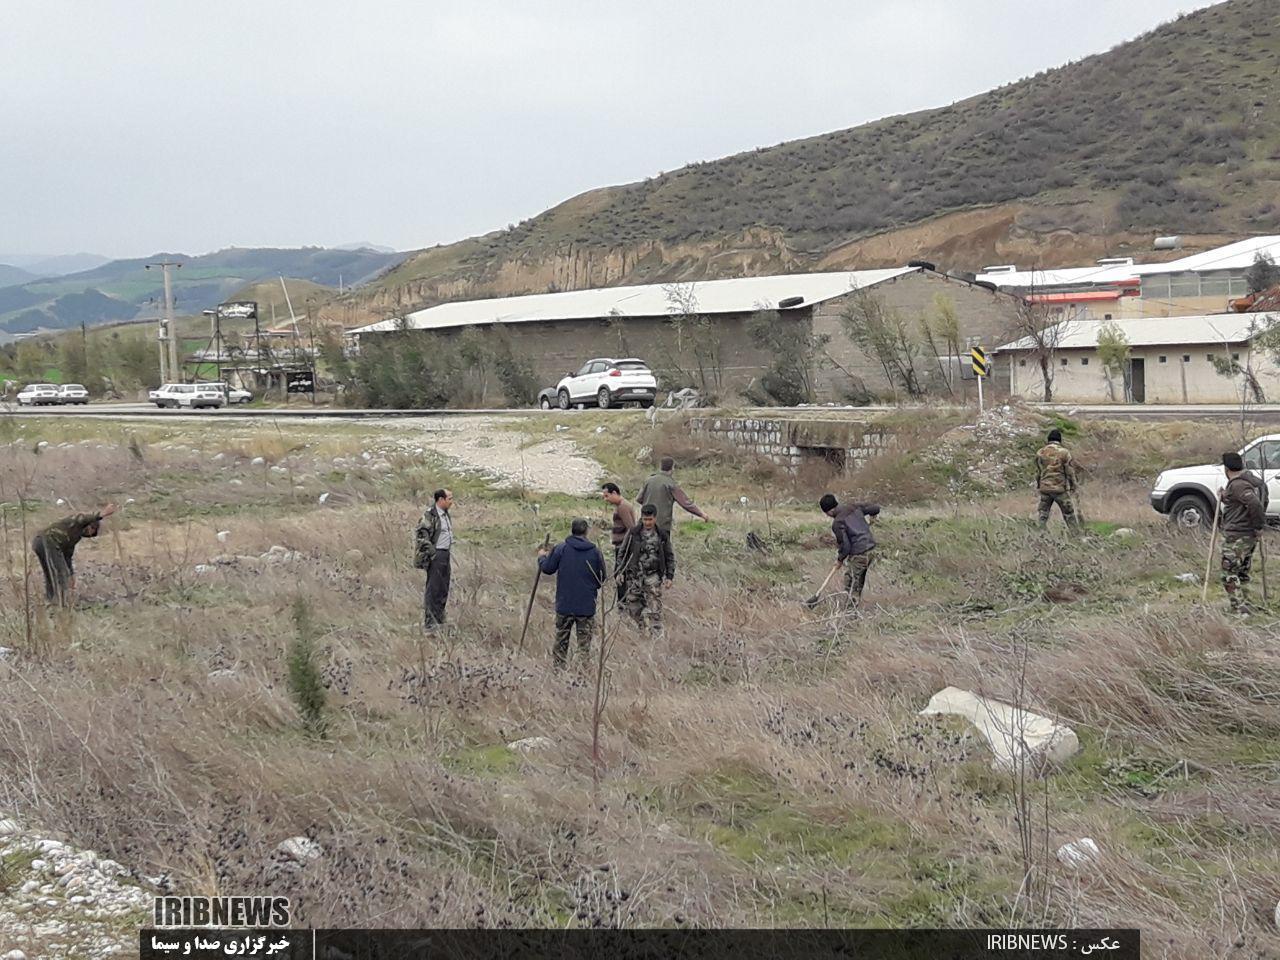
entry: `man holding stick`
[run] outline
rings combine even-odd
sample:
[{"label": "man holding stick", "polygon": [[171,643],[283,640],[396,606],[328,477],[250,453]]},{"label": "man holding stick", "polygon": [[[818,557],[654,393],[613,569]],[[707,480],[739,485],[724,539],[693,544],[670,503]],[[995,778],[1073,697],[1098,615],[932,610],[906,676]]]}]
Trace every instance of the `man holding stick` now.
[{"label": "man holding stick", "polygon": [[585,664],[594,631],[598,592],[606,576],[604,559],[598,547],[587,538],[588,522],[580,518],[572,520],[570,536],[549,551],[545,546],[538,550],[538,568],[543,575],[556,575],[555,642],[553,652],[555,667],[562,668],[566,665],[571,632],[575,632],[581,664]]},{"label": "man holding stick", "polygon": [[1247,616],[1251,611],[1248,601],[1248,586],[1251,581],[1252,558],[1265,524],[1265,488],[1260,492],[1262,481],[1253,474],[1245,471],[1242,457],[1237,453],[1227,453],[1222,457],[1228,483],[1218,491],[1222,539],[1221,556],[1221,581],[1227,596],[1231,613]]}]

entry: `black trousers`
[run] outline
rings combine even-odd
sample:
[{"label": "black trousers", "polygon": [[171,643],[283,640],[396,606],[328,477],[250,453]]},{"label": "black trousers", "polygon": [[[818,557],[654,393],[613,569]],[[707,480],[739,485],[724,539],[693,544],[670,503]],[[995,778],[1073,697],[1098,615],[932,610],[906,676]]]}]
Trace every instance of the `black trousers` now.
[{"label": "black trousers", "polygon": [[625,600],[626,588],[626,584],[625,577],[620,575],[622,563],[622,544],[615,544],[614,549],[615,562],[614,565],[614,575],[616,586],[616,606],[621,607]]},{"label": "black trousers", "polygon": [[41,565],[45,582],[47,601],[65,607],[69,600],[69,581],[73,573],[62,550],[55,545],[48,544],[43,535],[37,535],[32,542],[32,548]]},{"label": "black trousers", "polygon": [[567,660],[571,629],[576,635],[581,661],[578,666],[585,666],[586,659],[589,654],[595,623],[594,615],[583,616],[557,613],[555,617],[555,642],[553,650],[554,664],[559,667],[564,667]]},{"label": "black trousers", "polygon": [[428,567],[424,593],[424,625],[428,630],[445,622],[445,611],[450,585],[450,550],[437,550]]}]

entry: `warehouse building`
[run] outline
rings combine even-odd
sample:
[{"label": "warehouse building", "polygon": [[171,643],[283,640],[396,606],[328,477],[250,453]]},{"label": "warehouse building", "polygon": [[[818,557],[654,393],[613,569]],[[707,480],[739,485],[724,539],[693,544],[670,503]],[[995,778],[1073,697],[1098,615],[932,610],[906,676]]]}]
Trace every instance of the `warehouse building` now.
[{"label": "warehouse building", "polygon": [[[1249,373],[1263,395],[1280,394],[1280,371],[1270,353],[1254,343],[1280,316],[1256,313],[1119,320],[1071,320],[1055,327],[1038,343],[1029,337],[999,347],[996,364],[1007,370],[1011,394],[1030,400],[1044,399],[1044,379],[1039,359],[1047,356],[1052,372],[1052,392],[1054,401],[1081,403],[1239,403],[1245,390],[1253,400],[1259,399],[1250,384]],[[1107,369],[1098,350],[1099,333],[1112,326],[1128,341],[1128,356],[1118,369]]]},{"label": "warehouse building", "polygon": [[[1010,336],[1020,303],[1019,298],[918,265],[877,270],[800,274],[619,287],[447,303],[349,331],[357,343],[371,336],[426,334],[449,336],[467,328],[502,330],[547,386],[593,357],[641,357],[659,373],[661,390],[699,387],[727,404],[757,396],[760,384],[777,362],[775,352],[748,334],[748,322],[762,311],[769,312],[785,338],[824,340],[809,373],[814,402],[844,402],[873,396],[891,398],[903,390],[876,357],[865,354],[849,335],[845,315],[871,297],[888,315],[901,319],[914,340],[922,341],[920,319],[935,317],[944,306],[954,311],[961,354],[973,345],[992,347]],[[923,341],[915,343],[920,380],[934,389],[959,395],[975,387],[959,375],[968,370],[944,346],[932,351]]]},{"label": "warehouse building", "polygon": [[1011,264],[988,267],[976,279],[1018,294],[1058,316],[1100,320],[1151,317],[1196,316],[1228,311],[1234,301],[1249,294],[1246,274],[1260,254],[1280,263],[1280,235],[1251,238],[1165,263],[1135,263],[1132,258],[1107,258],[1087,267],[1025,270]]}]

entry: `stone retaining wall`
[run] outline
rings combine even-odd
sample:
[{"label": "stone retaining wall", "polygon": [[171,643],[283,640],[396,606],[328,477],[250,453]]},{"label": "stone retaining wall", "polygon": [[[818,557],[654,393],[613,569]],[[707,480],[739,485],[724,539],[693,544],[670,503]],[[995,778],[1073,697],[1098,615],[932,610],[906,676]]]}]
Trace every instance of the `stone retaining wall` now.
[{"label": "stone retaining wall", "polygon": [[749,449],[780,464],[796,467],[811,461],[824,461],[844,469],[854,469],[892,447],[892,433],[879,424],[838,420],[811,420],[707,416],[691,418],[688,422],[690,432],[736,447]]}]

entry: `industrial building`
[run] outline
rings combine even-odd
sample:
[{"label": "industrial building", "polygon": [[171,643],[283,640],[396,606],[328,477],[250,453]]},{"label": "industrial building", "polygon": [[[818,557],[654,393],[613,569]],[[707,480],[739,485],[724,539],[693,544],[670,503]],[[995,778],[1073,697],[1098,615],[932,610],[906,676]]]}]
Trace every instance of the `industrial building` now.
[{"label": "industrial building", "polygon": [[[1244,395],[1257,400],[1249,377],[1264,396],[1280,395],[1280,370],[1270,352],[1254,342],[1280,318],[1280,314],[1234,314],[1114,320],[1072,319],[1050,329],[1038,342],[1030,337],[1003,345],[998,350],[996,364],[1008,371],[1011,394],[1030,400],[1044,399],[1044,377],[1040,361],[1046,357],[1051,369],[1053,400],[1087,404],[1112,402],[1159,403],[1239,403]],[[1119,369],[1107,369],[1099,355],[1098,334],[1112,323],[1128,342],[1128,356]]]},{"label": "industrial building", "polygon": [[1054,315],[1096,320],[1153,317],[1198,316],[1231,310],[1232,301],[1246,296],[1249,292],[1245,275],[1260,254],[1280,263],[1280,236],[1263,236],[1245,240],[1164,263],[1137,263],[1131,258],[1110,258],[1087,267],[1024,270],[1013,264],[989,267],[977,276],[977,280],[1020,295]]},{"label": "industrial building", "polygon": [[854,302],[872,296],[888,315],[901,319],[914,342],[921,383],[959,396],[974,390],[973,382],[960,380],[969,365],[950,355],[940,357],[920,340],[920,318],[934,316],[943,303],[955,311],[962,354],[975,344],[990,348],[1010,337],[1020,305],[1018,297],[936,271],[924,264],[886,269],[785,275],[618,287],[446,303],[349,331],[357,344],[370,336],[429,334],[449,336],[469,327],[503,331],[548,386],[596,355],[642,357],[659,373],[661,390],[704,384],[673,382],[697,367],[704,368],[711,353],[715,360],[713,392],[725,403],[750,395],[752,384],[768,372],[777,358],[747,333],[748,321],[760,311],[769,311],[798,338],[817,337],[823,344],[810,372],[815,402],[841,402],[873,396],[893,399],[902,388],[877,358],[865,354],[850,337],[844,317]]}]

